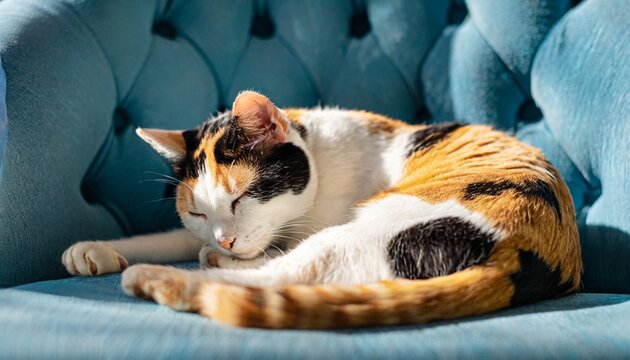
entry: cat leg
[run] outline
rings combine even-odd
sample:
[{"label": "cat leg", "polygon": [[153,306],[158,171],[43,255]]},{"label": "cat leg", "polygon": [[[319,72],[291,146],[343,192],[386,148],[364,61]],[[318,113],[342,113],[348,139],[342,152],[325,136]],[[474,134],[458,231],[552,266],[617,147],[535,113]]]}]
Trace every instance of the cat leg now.
[{"label": "cat leg", "polygon": [[73,244],[62,254],[62,262],[68,272],[72,275],[98,275],[122,271],[130,264],[143,262],[156,263],[163,263],[194,260],[199,252],[202,242],[185,229],[179,229],[168,232],[138,236],[119,240],[105,241],[84,241]]}]

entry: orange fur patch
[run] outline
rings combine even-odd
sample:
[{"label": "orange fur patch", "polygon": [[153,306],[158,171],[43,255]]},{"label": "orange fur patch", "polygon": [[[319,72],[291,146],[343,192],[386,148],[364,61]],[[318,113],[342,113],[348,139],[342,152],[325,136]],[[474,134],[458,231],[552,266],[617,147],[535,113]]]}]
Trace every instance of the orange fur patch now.
[{"label": "orange fur patch", "polygon": [[256,169],[251,164],[243,163],[235,163],[237,164],[227,166],[223,165],[217,166],[216,171],[217,171],[216,176],[217,182],[230,194],[238,195],[242,193],[253,183],[257,176]]},{"label": "orange fur patch", "polygon": [[390,136],[401,130],[408,130],[413,126],[397,120],[395,120],[379,114],[361,110],[352,110],[350,112],[365,119],[368,132],[373,135]]}]

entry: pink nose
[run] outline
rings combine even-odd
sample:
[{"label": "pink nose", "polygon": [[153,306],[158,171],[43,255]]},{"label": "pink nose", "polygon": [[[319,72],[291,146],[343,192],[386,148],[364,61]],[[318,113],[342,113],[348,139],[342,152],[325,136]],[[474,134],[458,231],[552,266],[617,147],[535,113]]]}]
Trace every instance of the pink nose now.
[{"label": "pink nose", "polygon": [[227,250],[231,250],[234,242],[235,241],[235,237],[230,237],[232,238],[222,238],[222,239],[217,241],[220,247],[225,249]]}]

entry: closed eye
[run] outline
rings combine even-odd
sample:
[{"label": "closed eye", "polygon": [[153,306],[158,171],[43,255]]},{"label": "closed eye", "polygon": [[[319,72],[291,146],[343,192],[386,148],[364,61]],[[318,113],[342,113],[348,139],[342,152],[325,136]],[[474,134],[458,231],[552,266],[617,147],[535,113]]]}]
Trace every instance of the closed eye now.
[{"label": "closed eye", "polygon": [[231,203],[231,210],[232,214],[235,214],[235,211],[236,207],[240,201],[242,199],[243,195],[241,195]]},{"label": "closed eye", "polygon": [[191,211],[189,211],[189,214],[194,217],[198,217],[200,218],[207,219],[207,216],[206,215],[202,213],[198,213]]}]

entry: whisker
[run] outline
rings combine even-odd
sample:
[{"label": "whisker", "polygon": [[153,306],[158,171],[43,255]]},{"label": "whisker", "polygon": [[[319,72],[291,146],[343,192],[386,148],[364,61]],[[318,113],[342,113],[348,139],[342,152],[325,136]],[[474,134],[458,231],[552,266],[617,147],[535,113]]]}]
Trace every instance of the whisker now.
[{"label": "whisker", "polygon": [[302,217],[313,220],[315,222],[321,223],[322,224],[326,226],[332,226],[332,224],[327,223],[321,220],[311,216],[306,215],[302,215]]},{"label": "whisker", "polygon": [[[276,232],[287,233],[285,232],[292,233],[299,233],[313,235],[311,234],[317,233],[322,230],[308,226],[302,225],[298,225],[296,226],[286,227],[274,228],[273,231]],[[309,233],[301,232],[298,230],[306,230],[311,232]]]},{"label": "whisker", "polygon": [[[307,228],[309,228],[304,225],[296,224],[290,224],[292,225],[285,226],[281,226],[274,228],[274,230],[287,231],[289,231],[295,228],[302,227]],[[312,227],[311,230],[313,230]]]},{"label": "whisker", "polygon": [[186,186],[192,191],[193,191],[192,187],[186,183],[172,176],[152,171],[145,171],[145,173],[148,173],[156,175],[166,177],[164,178],[170,179]]},{"label": "whisker", "polygon": [[267,258],[271,259],[271,258],[268,254],[263,248],[257,247],[264,255],[266,259]]},{"label": "whisker", "polygon": [[172,176],[156,172],[152,171],[146,171],[143,173],[150,174],[161,176],[165,178],[173,180],[179,182],[180,180]]},{"label": "whisker", "polygon": [[274,230],[283,230],[294,231],[295,228],[302,228],[313,231],[314,232],[318,232],[321,230],[315,227],[309,226],[308,227],[307,223],[302,223],[300,224],[289,224],[281,226],[274,228]]},{"label": "whisker", "polygon": [[313,234],[314,233],[299,232],[294,232],[294,234],[299,234],[308,236],[312,236]]},{"label": "whisker", "polygon": [[169,200],[178,199],[184,199],[180,197],[165,197],[163,198],[162,198],[146,201],[143,203],[146,204],[156,202]]},{"label": "whisker", "polygon": [[304,226],[309,224],[313,224],[310,222],[293,222],[289,223],[286,223],[278,226],[277,229],[294,227],[297,226]]},{"label": "whisker", "polygon": [[285,224],[296,223],[314,223],[316,222],[312,220],[307,218],[301,217],[299,217],[292,220],[286,222]]},{"label": "whisker", "polygon": [[282,238],[287,239],[293,241],[297,241],[300,240],[293,237],[288,236],[279,234],[275,234],[274,237]]},{"label": "whisker", "polygon": [[283,256],[286,255],[284,251],[282,251],[279,247],[272,243],[270,245],[277,249]]},{"label": "whisker", "polygon": [[310,233],[296,230],[286,229],[272,229],[273,232],[278,234],[287,236],[293,234],[301,234],[310,236],[318,232],[320,232],[314,229],[310,229],[311,231]]},{"label": "whisker", "polygon": [[151,182],[157,182],[170,184],[175,185],[177,185],[178,184],[170,180],[166,179],[144,179],[146,180],[142,180],[138,181],[138,183]]}]

